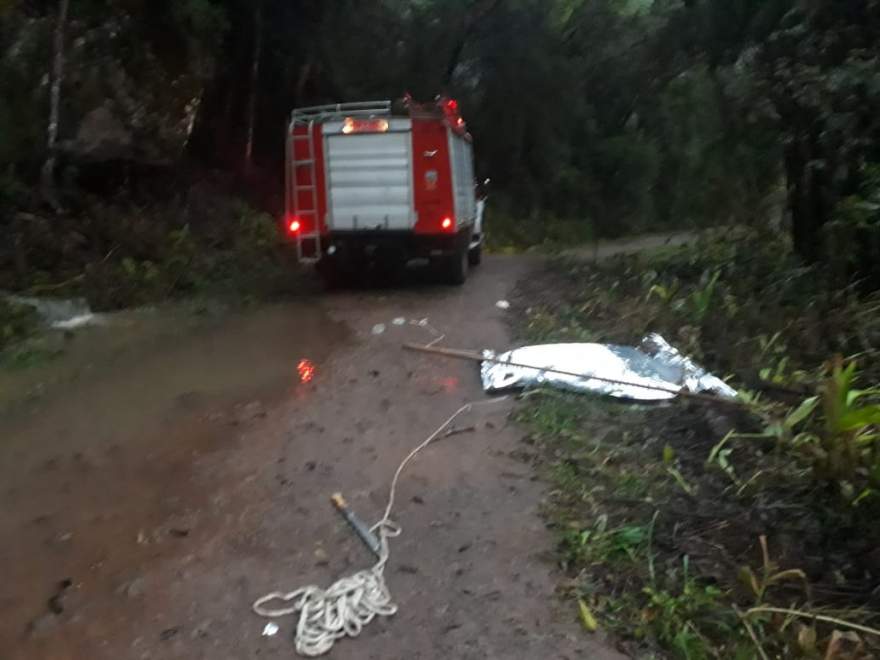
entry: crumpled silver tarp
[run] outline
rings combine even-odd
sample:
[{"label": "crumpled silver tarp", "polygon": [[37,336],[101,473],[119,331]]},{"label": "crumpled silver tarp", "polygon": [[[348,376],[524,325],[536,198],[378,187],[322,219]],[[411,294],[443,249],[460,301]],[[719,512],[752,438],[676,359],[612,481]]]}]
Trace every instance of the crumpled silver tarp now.
[{"label": "crumpled silver tarp", "polygon": [[[644,338],[638,348],[608,344],[584,343],[551,344],[527,346],[498,355],[490,351],[484,351],[484,357],[497,359],[502,362],[481,362],[481,376],[484,389],[488,392],[532,387],[544,385],[577,392],[588,392],[641,401],[660,401],[674,398],[679,391],[706,392],[727,398],[736,397],[736,391],[718,378],[707,372],[666,342],[659,334],[650,334]],[[610,383],[589,377],[594,376],[627,383]],[[546,371],[556,369],[581,375],[569,375]]]}]

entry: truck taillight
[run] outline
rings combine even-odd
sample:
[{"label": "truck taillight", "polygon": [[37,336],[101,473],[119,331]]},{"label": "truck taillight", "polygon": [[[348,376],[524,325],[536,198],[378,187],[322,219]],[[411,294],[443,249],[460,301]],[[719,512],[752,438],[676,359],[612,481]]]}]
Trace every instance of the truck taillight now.
[{"label": "truck taillight", "polygon": [[298,218],[294,218],[289,221],[288,225],[288,229],[289,233],[294,234],[298,233],[301,228],[301,223]]},{"label": "truck taillight", "polygon": [[441,223],[441,227],[446,230],[451,229],[453,225],[453,221],[451,217],[447,216],[442,219]]}]

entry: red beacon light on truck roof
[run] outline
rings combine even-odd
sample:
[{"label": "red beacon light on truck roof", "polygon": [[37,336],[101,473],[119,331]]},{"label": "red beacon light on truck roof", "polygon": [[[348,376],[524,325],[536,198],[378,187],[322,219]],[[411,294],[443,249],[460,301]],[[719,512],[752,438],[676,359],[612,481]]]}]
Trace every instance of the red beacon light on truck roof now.
[{"label": "red beacon light on truck roof", "polygon": [[450,127],[461,136],[466,132],[466,126],[465,122],[461,116],[459,110],[459,103],[454,99],[442,98],[438,100],[438,105]]}]

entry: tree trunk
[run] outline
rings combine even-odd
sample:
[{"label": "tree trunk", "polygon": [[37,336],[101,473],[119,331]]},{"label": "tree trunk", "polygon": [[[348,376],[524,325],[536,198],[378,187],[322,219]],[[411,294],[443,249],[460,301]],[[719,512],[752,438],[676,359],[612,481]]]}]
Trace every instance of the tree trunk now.
[{"label": "tree trunk", "polygon": [[25,244],[23,223],[19,218],[14,225],[14,243],[13,262],[17,284],[23,285],[29,272],[27,254],[27,250]]},{"label": "tree trunk", "polygon": [[444,76],[443,83],[444,88],[448,90],[454,74],[459,62],[467,40],[469,36],[469,30],[466,30],[455,43],[449,58]]},{"label": "tree trunk", "polygon": [[256,106],[259,77],[259,69],[262,47],[262,2],[257,2],[255,7],[254,26],[253,52],[251,66],[249,97],[247,111],[247,134],[244,157],[244,173],[250,173],[253,163],[253,148]]},{"label": "tree trunk", "polygon": [[41,183],[43,199],[53,207],[56,211],[60,210],[56,192],[55,182],[56,148],[59,124],[61,87],[63,79],[65,55],[64,46],[64,35],[66,26],[69,4],[69,0],[59,0],[58,14],[54,31],[53,54],[53,65],[51,73],[50,98],[50,111],[47,132],[47,157],[42,170]]},{"label": "tree trunk", "polygon": [[822,259],[822,228],[827,219],[828,207],[826,201],[828,192],[825,188],[825,175],[813,165],[819,156],[813,148],[813,140],[808,136],[801,135],[793,139],[785,151],[785,165],[788,184],[789,206],[791,213],[793,247],[798,255],[808,263],[814,263]]},{"label": "tree trunk", "polygon": [[300,67],[295,90],[295,106],[299,106],[304,105],[305,92],[306,86],[313,72],[315,61],[314,50],[310,49],[307,61]]},{"label": "tree trunk", "polygon": [[460,36],[455,42],[448,59],[443,81],[444,88],[448,88],[451,83],[455,70],[458,65],[467,42],[480,21],[500,3],[500,0],[476,0],[469,12],[465,16]]}]

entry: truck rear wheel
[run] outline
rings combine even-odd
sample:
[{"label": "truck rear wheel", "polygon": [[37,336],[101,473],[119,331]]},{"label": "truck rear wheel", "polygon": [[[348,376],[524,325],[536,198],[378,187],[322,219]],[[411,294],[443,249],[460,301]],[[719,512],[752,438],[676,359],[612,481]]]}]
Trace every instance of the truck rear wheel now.
[{"label": "truck rear wheel", "polygon": [[448,259],[446,266],[446,279],[449,284],[456,285],[462,285],[466,281],[469,268],[469,258],[467,246],[464,246]]}]

